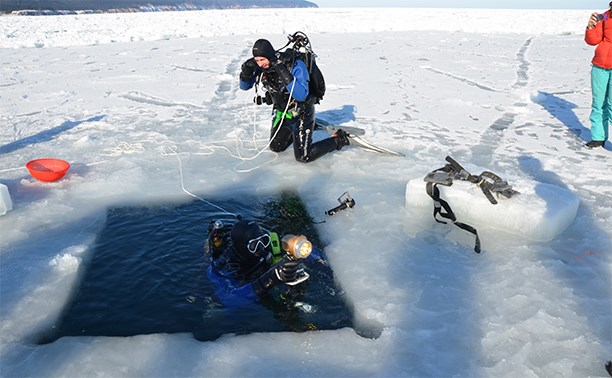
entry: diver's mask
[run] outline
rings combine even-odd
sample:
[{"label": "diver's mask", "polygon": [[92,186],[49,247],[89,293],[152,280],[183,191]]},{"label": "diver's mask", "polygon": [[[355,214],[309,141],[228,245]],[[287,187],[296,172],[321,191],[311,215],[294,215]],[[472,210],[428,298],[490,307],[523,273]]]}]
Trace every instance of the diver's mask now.
[{"label": "diver's mask", "polygon": [[259,250],[260,250],[260,245],[262,249],[263,249],[267,248],[270,244],[271,239],[270,238],[269,234],[264,234],[256,238],[252,239],[247,242],[247,248],[249,252],[255,255],[257,255]]}]

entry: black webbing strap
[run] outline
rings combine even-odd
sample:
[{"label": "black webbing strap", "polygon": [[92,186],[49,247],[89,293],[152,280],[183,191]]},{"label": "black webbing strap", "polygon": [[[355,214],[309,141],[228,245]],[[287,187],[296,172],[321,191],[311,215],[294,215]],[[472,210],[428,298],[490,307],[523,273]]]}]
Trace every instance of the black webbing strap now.
[{"label": "black webbing strap", "polygon": [[514,195],[519,194],[519,192],[515,190],[504,180],[499,176],[494,173],[488,171],[484,171],[478,176],[480,180],[478,184],[489,201],[493,204],[497,204],[498,202],[493,195],[494,192],[497,196],[502,196],[506,198],[510,198]]},{"label": "black webbing strap", "polygon": [[440,193],[436,183],[428,182],[426,185],[427,194],[434,200],[434,209],[433,216],[437,223],[447,224],[448,223],[437,218],[438,215],[453,222],[453,224],[462,229],[475,235],[475,245],[474,250],[477,254],[481,252],[480,240],[476,228],[461,222],[457,222],[456,217],[449,204],[444,200],[440,198]]}]

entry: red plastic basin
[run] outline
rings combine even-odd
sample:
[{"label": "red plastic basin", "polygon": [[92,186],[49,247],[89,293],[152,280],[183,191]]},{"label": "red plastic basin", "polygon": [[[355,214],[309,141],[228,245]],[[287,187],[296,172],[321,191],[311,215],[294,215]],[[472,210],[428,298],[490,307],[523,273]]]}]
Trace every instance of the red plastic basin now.
[{"label": "red plastic basin", "polygon": [[70,164],[66,161],[58,159],[48,158],[43,158],[30,161],[26,164],[26,167],[32,176],[40,181],[49,182],[60,180],[66,173],[70,167]]}]

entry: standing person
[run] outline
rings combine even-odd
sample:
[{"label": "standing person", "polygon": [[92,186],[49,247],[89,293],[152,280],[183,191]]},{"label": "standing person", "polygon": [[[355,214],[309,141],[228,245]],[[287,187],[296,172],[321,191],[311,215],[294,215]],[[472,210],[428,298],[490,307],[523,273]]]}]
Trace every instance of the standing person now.
[{"label": "standing person", "polygon": [[[609,20],[611,14],[609,10],[602,14],[594,13],[590,16],[585,33],[585,42],[590,45],[597,46],[592,61],[591,81],[592,89],[592,106],[590,118],[591,126],[591,141],[585,144],[589,148],[604,147],[605,142],[608,138],[608,133],[609,123],[612,118],[612,20]],[[612,8],[612,2],[608,5]]]},{"label": "standing person", "polygon": [[284,52],[277,52],[269,41],[265,39],[259,39],[254,44],[252,50],[253,58],[248,59],[242,64],[240,76],[240,88],[247,91],[260,82],[266,90],[265,96],[255,97],[259,104],[263,102],[273,106],[273,117],[270,135],[270,149],[275,152],[280,152],[285,150],[293,143],[295,159],[299,162],[307,163],[349,144],[348,134],[340,129],[331,137],[312,144],[312,136],[315,125],[315,113],[314,104],[319,100],[309,93],[309,85],[310,75],[306,64],[295,50],[288,50]]}]

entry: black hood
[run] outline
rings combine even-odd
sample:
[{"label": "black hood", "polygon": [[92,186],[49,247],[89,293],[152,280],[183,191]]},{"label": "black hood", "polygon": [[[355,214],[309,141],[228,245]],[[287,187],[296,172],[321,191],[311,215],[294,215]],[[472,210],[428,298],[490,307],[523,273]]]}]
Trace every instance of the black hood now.
[{"label": "black hood", "polygon": [[276,51],[268,40],[264,39],[259,39],[254,43],[252,51],[254,57],[264,57],[271,61],[276,61]]},{"label": "black hood", "polygon": [[256,221],[240,220],[233,227],[231,233],[231,237],[234,251],[236,256],[239,260],[248,264],[256,264],[261,259],[259,257],[249,251],[247,247],[249,240],[257,238],[264,234]]}]

